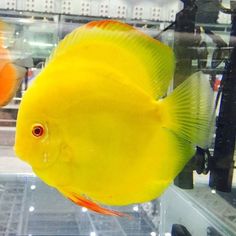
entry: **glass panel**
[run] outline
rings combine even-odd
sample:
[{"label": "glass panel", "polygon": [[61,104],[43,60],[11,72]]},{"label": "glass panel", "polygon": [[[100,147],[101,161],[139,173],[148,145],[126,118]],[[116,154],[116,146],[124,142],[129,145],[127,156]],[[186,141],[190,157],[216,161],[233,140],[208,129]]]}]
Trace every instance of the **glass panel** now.
[{"label": "glass panel", "polygon": [[[139,236],[176,235],[181,232],[192,236],[207,235],[235,235],[236,229],[236,180],[234,163],[236,159],[234,150],[235,140],[235,97],[236,57],[234,53],[235,47],[236,19],[230,17],[236,10],[235,1],[191,0],[184,1],[176,0],[167,1],[161,0],[117,0],[113,1],[109,0],[54,0],[50,1],[28,0],[6,0],[0,2],[0,19],[8,24],[2,33],[4,41],[4,46],[10,53],[15,64],[24,70],[22,82],[13,99],[5,106],[0,109],[0,235],[69,235],[92,236]],[[215,112],[216,120],[210,147],[206,150],[199,148],[196,156],[190,161],[161,197],[147,203],[111,208],[129,214],[133,218],[108,217],[91,212],[74,204],[62,196],[58,192],[41,181],[33,172],[30,166],[16,157],[13,147],[15,140],[15,129],[19,105],[25,92],[45,66],[47,60],[60,41],[69,33],[78,27],[92,21],[101,19],[115,19],[128,23],[143,32],[159,40],[173,48],[176,59],[174,79],[168,90],[168,95],[191,74],[197,71],[202,71],[210,82],[214,92],[214,98],[211,102],[216,106]]]}]

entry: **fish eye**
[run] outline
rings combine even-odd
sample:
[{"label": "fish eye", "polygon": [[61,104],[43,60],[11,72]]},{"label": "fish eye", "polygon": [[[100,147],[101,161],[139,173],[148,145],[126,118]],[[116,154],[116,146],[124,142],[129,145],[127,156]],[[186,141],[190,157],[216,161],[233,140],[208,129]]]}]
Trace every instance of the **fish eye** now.
[{"label": "fish eye", "polygon": [[41,137],[44,133],[44,129],[43,125],[39,124],[37,124],[33,126],[32,130],[32,134],[36,137]]}]

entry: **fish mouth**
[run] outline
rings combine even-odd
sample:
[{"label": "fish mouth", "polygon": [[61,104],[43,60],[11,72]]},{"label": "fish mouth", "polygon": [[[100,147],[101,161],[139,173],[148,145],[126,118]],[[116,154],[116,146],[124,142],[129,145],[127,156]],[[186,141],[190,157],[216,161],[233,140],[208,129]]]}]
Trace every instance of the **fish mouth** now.
[{"label": "fish mouth", "polygon": [[22,161],[26,163],[32,167],[33,167],[29,160],[30,160],[28,157],[28,155],[23,155],[23,154],[22,150],[15,146],[13,146],[13,149],[16,157]]},{"label": "fish mouth", "polygon": [[26,159],[21,157],[24,155],[21,155],[21,151],[19,150],[20,149],[15,146],[17,145],[14,145],[13,148],[15,155],[19,158],[24,161],[26,161]]}]

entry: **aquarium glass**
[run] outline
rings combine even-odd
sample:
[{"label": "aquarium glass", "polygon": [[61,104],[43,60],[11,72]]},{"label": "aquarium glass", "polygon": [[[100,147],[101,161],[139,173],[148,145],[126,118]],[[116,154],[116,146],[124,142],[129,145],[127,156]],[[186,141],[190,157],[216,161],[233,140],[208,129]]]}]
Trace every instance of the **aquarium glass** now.
[{"label": "aquarium glass", "polygon": [[[89,236],[169,236],[173,235],[214,236],[236,235],[236,180],[234,147],[235,143],[236,83],[236,53],[234,56],[236,29],[236,1],[222,0],[169,0],[114,0],[42,0],[5,0],[0,2],[0,19],[9,25],[2,33],[5,48],[10,51],[15,64],[25,69],[25,74],[21,84],[14,97],[6,106],[0,108],[0,236],[32,235],[66,235]],[[111,208],[128,214],[130,218],[123,217],[105,216],[90,211],[86,208],[75,205],[37,177],[29,165],[18,159],[14,152],[15,130],[19,105],[25,92],[32,84],[37,76],[47,63],[51,54],[61,40],[69,33],[76,28],[92,21],[103,19],[115,19],[131,25],[148,35],[163,42],[173,48],[176,59],[174,79],[168,90],[168,95],[191,74],[201,70],[211,84],[214,91],[214,98],[211,102],[215,107],[215,118],[213,126],[209,149],[199,151],[198,157],[190,162],[161,197],[150,202]]]}]

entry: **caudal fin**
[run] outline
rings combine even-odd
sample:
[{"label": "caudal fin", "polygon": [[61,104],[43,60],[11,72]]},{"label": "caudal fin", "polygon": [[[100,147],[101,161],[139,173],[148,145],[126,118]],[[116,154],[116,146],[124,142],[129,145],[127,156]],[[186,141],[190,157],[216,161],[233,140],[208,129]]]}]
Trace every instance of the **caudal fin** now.
[{"label": "caudal fin", "polygon": [[208,78],[201,72],[197,72],[191,76],[175,89],[172,94],[160,102],[163,106],[163,116],[164,114],[163,122],[163,126],[177,134],[180,137],[190,142],[203,148],[207,147],[209,143],[211,137],[214,118],[213,109],[213,92],[210,85]]}]

